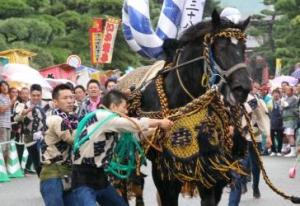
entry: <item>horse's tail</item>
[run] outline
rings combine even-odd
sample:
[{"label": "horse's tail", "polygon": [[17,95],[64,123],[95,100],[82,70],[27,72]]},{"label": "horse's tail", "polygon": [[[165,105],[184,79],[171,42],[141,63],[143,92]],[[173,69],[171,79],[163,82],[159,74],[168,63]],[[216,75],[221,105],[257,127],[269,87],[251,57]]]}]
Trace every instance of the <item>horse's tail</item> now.
[{"label": "horse's tail", "polygon": [[[263,163],[262,159],[261,159],[257,144],[254,138],[253,132],[251,130],[250,133],[251,139],[254,145],[254,150],[258,158],[258,161],[260,169],[261,169],[263,178],[268,186],[276,193],[281,196],[287,199],[296,204],[300,204],[300,197],[294,196],[289,195],[282,191],[273,184],[269,178],[265,169]],[[247,114],[248,113],[244,111],[245,116],[248,126],[250,126],[250,118]],[[250,128],[252,127],[248,127]]]}]

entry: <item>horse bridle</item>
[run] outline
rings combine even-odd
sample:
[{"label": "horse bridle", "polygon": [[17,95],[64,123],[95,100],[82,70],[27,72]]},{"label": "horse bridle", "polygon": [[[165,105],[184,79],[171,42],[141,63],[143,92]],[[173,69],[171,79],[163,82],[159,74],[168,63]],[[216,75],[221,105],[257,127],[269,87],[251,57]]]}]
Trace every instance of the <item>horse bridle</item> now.
[{"label": "horse bridle", "polygon": [[[176,62],[175,66],[166,69],[161,72],[163,73],[168,72],[172,70],[176,69],[176,73],[180,84],[182,88],[185,92],[191,99],[196,99],[188,90],[183,83],[182,79],[178,70],[184,66],[185,66],[200,60],[204,60],[204,72],[203,77],[201,82],[202,86],[209,87],[209,77],[212,78],[219,76],[221,80],[216,85],[214,81],[211,86],[215,86],[220,89],[223,84],[227,84],[227,79],[236,71],[242,69],[246,69],[247,65],[244,63],[239,63],[233,66],[227,70],[223,70],[215,61],[212,55],[211,49],[211,45],[212,45],[216,37],[223,37],[228,38],[235,37],[236,39],[246,41],[246,34],[239,29],[233,28],[229,28],[214,34],[209,33],[204,36],[204,43],[203,41],[204,48],[203,55],[183,63],[179,65],[179,61],[181,56],[182,49],[177,49]],[[208,76],[208,70],[211,73]]]}]

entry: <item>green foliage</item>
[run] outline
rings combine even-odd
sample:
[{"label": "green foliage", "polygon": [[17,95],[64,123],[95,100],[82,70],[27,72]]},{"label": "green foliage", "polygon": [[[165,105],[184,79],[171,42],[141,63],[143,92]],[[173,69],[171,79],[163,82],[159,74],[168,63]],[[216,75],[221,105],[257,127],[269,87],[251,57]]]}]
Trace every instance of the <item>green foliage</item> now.
[{"label": "green foliage", "polygon": [[37,11],[39,11],[39,9],[45,7],[49,5],[49,0],[26,0],[27,4],[32,7]]},{"label": "green foliage", "polygon": [[[31,60],[31,65],[37,69],[50,66],[54,64],[60,64],[66,62],[67,57],[72,54],[76,54],[80,56],[83,65],[92,66],[90,62],[89,34],[88,31],[91,25],[93,18],[98,17],[106,18],[108,16],[122,18],[122,12],[123,0],[2,0],[0,6],[0,50],[19,48],[27,49],[38,54]],[[144,59],[131,50],[127,44],[123,36],[121,24],[117,33],[112,64],[101,65],[105,69],[118,68],[122,70],[130,66],[136,67],[145,64],[152,64],[150,60]],[[161,11],[161,0],[149,0],[150,4],[150,15],[155,28]],[[218,1],[212,0],[207,0],[205,11],[205,16],[210,16],[213,8],[218,8]],[[297,18],[294,24],[298,24]]]},{"label": "green foliage", "polygon": [[29,15],[33,10],[33,8],[28,5],[22,0],[5,0],[0,2],[0,19],[3,19],[11,17],[17,17]]},{"label": "green foliage", "polygon": [[54,16],[59,14],[65,11],[66,11],[66,7],[63,3],[59,2],[55,2],[57,3],[52,4],[49,6],[44,8],[44,13],[47,14],[52,15]]},{"label": "green foliage", "polygon": [[62,2],[66,5],[69,10],[73,10],[76,11],[81,14],[86,13],[89,11],[90,7],[91,0],[63,0],[60,2]]},{"label": "green foliage", "polygon": [[117,0],[91,0],[90,6],[91,4],[90,10],[91,14],[100,16],[99,15],[103,16],[107,15],[121,18],[122,14],[122,11],[123,1]]},{"label": "green foliage", "polygon": [[36,19],[26,18],[28,19],[18,18],[12,18],[2,21],[0,21],[0,33],[4,36],[5,36],[7,42],[10,43],[17,41],[26,41],[32,43],[46,43],[48,40],[51,34],[52,28],[46,23],[42,21]]},{"label": "green foliage", "polygon": [[50,33],[48,44],[54,40],[55,38],[59,37],[64,36],[66,32],[65,33],[66,28],[65,24],[57,18],[53,16],[47,15],[40,15],[35,17],[39,19],[42,21],[43,21],[48,24],[51,28],[51,35]]},{"label": "green foliage", "polygon": [[47,51],[48,52],[53,56],[54,60],[54,64],[60,64],[65,62],[66,61],[66,57],[72,54],[73,53],[69,50],[64,48],[52,47],[51,47],[46,49]]},{"label": "green foliage", "polygon": [[66,11],[62,13],[58,15],[57,14],[57,18],[63,22],[66,26],[66,31],[69,32],[72,30],[76,30],[80,25],[80,14],[74,11]]},{"label": "green foliage", "polygon": [[3,50],[9,49],[8,48],[8,47],[6,43],[5,37],[4,36],[0,34],[0,51]]},{"label": "green foliage", "polygon": [[204,17],[211,17],[212,12],[215,8],[216,9],[219,11],[220,9],[220,5],[219,7],[220,1],[212,0],[206,0],[206,2],[204,10]]},{"label": "green foliage", "polygon": [[29,32],[27,27],[25,26],[26,22],[26,20],[24,19],[15,18],[11,18],[0,22],[0,33],[6,38],[6,42],[9,43],[20,40],[24,40],[29,36]]},{"label": "green foliage", "polygon": [[[274,67],[276,58],[281,58],[283,61],[283,67],[282,72],[287,74],[291,71],[295,64],[300,61],[300,17],[299,13],[300,7],[300,0],[264,0],[265,5],[274,5],[274,10],[263,10],[261,14],[262,18],[253,18],[257,20],[254,25],[255,29],[251,28],[250,30],[252,35],[264,37],[264,43],[261,47],[257,49],[255,54],[260,54],[264,56],[269,60],[269,64]],[[271,47],[272,41],[274,47]],[[272,17],[274,17],[272,22]],[[273,52],[268,52],[271,50]]]}]

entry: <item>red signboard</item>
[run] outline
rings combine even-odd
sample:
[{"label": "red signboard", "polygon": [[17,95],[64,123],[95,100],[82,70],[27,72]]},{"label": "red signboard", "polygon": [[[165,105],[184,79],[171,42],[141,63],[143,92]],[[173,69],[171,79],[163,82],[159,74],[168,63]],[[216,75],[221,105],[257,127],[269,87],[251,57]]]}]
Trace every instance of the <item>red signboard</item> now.
[{"label": "red signboard", "polygon": [[96,64],[100,63],[98,61],[100,54],[103,37],[103,20],[100,18],[96,18],[94,19],[93,20],[93,25],[89,30],[90,48],[91,58],[91,62],[92,64]]},{"label": "red signboard", "polygon": [[117,34],[118,28],[120,21],[120,20],[115,18],[109,17],[106,22],[104,31],[103,36],[101,48],[99,59],[99,63],[103,64],[106,63],[111,63],[113,52],[115,39]]}]

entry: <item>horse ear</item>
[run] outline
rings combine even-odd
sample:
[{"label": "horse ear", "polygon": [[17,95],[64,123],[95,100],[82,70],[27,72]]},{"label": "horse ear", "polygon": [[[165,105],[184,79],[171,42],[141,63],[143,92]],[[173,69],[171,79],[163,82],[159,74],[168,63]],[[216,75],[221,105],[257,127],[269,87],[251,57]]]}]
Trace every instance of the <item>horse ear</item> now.
[{"label": "horse ear", "polygon": [[241,30],[243,30],[244,31],[247,27],[250,22],[251,18],[251,16],[248,17],[248,18],[241,23]]},{"label": "horse ear", "polygon": [[217,10],[215,8],[212,13],[211,19],[212,17],[212,22],[213,26],[218,26],[220,23],[221,19],[219,14]]},{"label": "horse ear", "polygon": [[163,45],[163,49],[165,54],[166,60],[166,62],[172,62],[174,57],[176,53],[176,51],[179,47],[179,45],[180,45],[178,40],[174,39],[165,39]]}]

